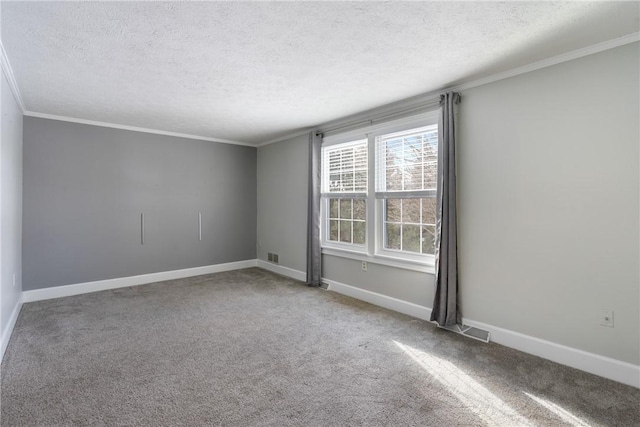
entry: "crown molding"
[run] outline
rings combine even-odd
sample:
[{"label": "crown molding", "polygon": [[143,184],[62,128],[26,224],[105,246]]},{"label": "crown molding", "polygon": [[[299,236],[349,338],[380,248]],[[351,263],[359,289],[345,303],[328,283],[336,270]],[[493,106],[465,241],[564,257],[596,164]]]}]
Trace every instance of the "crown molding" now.
[{"label": "crown molding", "polygon": [[399,118],[404,114],[417,114],[438,108],[437,102],[442,91],[438,90],[418,95],[378,107],[354,114],[338,119],[325,122],[315,127],[324,133],[333,133],[338,129],[343,129],[352,128],[359,125],[366,126],[374,122],[384,121],[388,118]]},{"label": "crown molding", "polygon": [[453,90],[454,91],[462,91],[477,87],[544,68],[590,55],[632,43],[640,41],[640,32],[636,32],[621,37],[582,48],[552,57],[523,66],[465,83],[463,83],[447,89],[443,89],[441,92]]},{"label": "crown molding", "polygon": [[621,37],[562,54],[507,71],[468,82],[419,95],[324,123],[288,134],[260,143],[253,143],[201,136],[119,124],[27,111],[25,106],[6,52],[0,40],[0,62],[12,92],[23,114],[27,116],[133,131],[221,143],[254,147],[260,147],[300,136],[314,129],[338,129],[354,127],[363,122],[378,121],[390,116],[399,116],[405,114],[418,113],[423,109],[432,108],[440,93],[448,91],[463,91],[551,66],[628,44],[640,41],[640,32],[636,32]]},{"label": "crown molding", "polygon": [[65,116],[35,112],[26,110],[19,88],[15,79],[15,76],[6,52],[0,39],[0,63],[1,67],[22,114],[25,116],[41,118],[97,126],[147,133],[190,139],[244,146],[256,147],[256,144],[245,142],[180,133],[160,130],[112,123],[99,121],[88,120]]},{"label": "crown molding", "polygon": [[168,136],[227,144],[256,147],[256,144],[246,142],[229,140],[174,132],[160,130],[133,126],[117,124],[106,122],[88,120],[71,117],[48,114],[29,111],[24,111],[25,116],[83,124],[124,130]]},{"label": "crown molding", "polygon": [[[419,113],[434,107],[435,103],[439,100],[439,95],[444,92],[455,91],[460,92],[551,66],[625,45],[640,41],[640,32],[636,32],[614,39],[579,49],[486,77],[433,91],[392,103],[324,123],[307,129],[306,133],[316,128],[321,131],[334,133],[338,128],[346,132],[350,129],[366,126],[372,122],[382,121],[387,118]],[[262,146],[285,140],[303,133],[294,133],[285,136],[258,144],[258,146]]]},{"label": "crown molding", "polygon": [[9,61],[7,54],[0,39],[0,65],[3,72],[9,85],[11,91],[19,107],[22,114],[24,114],[26,109],[22,98],[21,93],[17,84],[14,73]]},{"label": "crown molding", "polygon": [[640,41],[640,32],[636,32],[621,37],[582,48],[506,71],[471,81],[429,92],[352,115],[339,119],[323,123],[315,127],[321,130],[332,132],[338,128],[343,129],[352,128],[358,125],[365,126],[369,122],[381,121],[393,116],[400,116],[404,114],[415,114],[436,107],[441,93],[452,91],[460,92],[548,67],[625,45]]},{"label": "crown molding", "polygon": [[333,132],[338,128],[343,129],[355,127],[359,125],[363,126],[386,119],[387,117],[396,118],[405,113],[419,114],[425,112],[425,110],[434,108],[434,101],[438,101],[440,91],[419,95],[358,113],[326,122],[316,126],[309,127],[299,131],[294,132],[257,144],[260,147],[283,141],[306,134],[314,130],[321,132]]}]

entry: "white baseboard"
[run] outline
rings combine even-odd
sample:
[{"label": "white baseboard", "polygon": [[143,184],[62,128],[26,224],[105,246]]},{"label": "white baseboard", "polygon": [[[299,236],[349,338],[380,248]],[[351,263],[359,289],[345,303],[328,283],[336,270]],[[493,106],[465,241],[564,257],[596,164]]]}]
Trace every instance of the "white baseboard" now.
[{"label": "white baseboard", "polygon": [[[636,387],[640,389],[640,366],[580,350],[484,323],[464,318],[464,324],[489,331],[494,342],[565,365]],[[259,267],[301,281],[306,281],[306,274],[301,271],[259,260],[252,259],[243,261],[171,271],[91,282],[27,291],[23,291],[21,299],[15,307],[8,324],[2,334],[0,345],[0,360],[4,354],[23,303],[137,285],[232,270],[254,267]],[[414,317],[428,321],[432,310],[426,307],[328,279],[322,279],[328,286],[328,290],[336,292]]]},{"label": "white baseboard", "polygon": [[328,290],[343,294],[382,307],[418,318],[424,320],[429,321],[432,309],[412,303],[377,293],[352,286],[328,279],[323,278],[322,281],[328,285]]},{"label": "white baseboard", "polygon": [[254,267],[258,266],[255,259],[241,261],[170,271],[133,276],[90,282],[52,287],[27,291],[23,291],[22,295],[23,303],[75,295],[99,291],[145,284],[188,277]]},{"label": "white baseboard", "polygon": [[490,331],[491,341],[568,366],[638,388],[640,388],[640,366],[559,344],[498,327],[469,319],[463,318],[463,324]]},{"label": "white baseboard", "polygon": [[3,331],[1,331],[2,335],[0,337],[0,364],[3,359],[4,355],[9,343],[11,336],[19,315],[23,302],[23,298],[24,297],[20,296],[9,319],[8,323]]},{"label": "white baseboard", "polygon": [[292,268],[286,267],[262,260],[257,260],[257,266],[264,269],[275,273],[301,281],[306,282],[306,273]]},{"label": "white baseboard", "polygon": [[[587,372],[638,388],[640,388],[640,366],[551,342],[502,328],[469,319],[463,318],[463,324],[489,331],[493,342]],[[342,283],[327,279],[322,280],[329,285],[328,290],[336,292],[424,320],[429,321],[432,309]]]}]

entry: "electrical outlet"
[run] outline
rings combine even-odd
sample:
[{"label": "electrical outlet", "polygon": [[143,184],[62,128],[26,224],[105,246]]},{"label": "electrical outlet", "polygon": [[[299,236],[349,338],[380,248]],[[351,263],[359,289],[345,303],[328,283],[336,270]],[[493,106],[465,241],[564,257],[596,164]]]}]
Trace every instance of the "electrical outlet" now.
[{"label": "electrical outlet", "polygon": [[362,271],[367,271],[368,269],[367,263],[366,261],[362,261]]},{"label": "electrical outlet", "polygon": [[13,277],[13,286],[15,289],[16,285],[16,275],[14,272]]},{"label": "electrical outlet", "polygon": [[273,253],[268,253],[268,261],[273,262]]},{"label": "electrical outlet", "polygon": [[273,256],[273,262],[277,264],[279,263],[279,255],[274,253]]},{"label": "electrical outlet", "polygon": [[601,314],[600,320],[600,324],[604,326],[610,327],[614,328],[614,312],[611,310],[603,310]]}]

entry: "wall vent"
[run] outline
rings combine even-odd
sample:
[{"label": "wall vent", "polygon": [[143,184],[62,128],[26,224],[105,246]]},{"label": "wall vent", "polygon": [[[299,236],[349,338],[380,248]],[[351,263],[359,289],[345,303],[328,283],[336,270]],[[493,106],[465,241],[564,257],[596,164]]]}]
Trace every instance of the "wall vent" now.
[{"label": "wall vent", "polygon": [[438,325],[439,328],[445,329],[468,337],[474,339],[487,343],[491,342],[490,341],[490,332],[482,329],[466,325],[442,326]]}]

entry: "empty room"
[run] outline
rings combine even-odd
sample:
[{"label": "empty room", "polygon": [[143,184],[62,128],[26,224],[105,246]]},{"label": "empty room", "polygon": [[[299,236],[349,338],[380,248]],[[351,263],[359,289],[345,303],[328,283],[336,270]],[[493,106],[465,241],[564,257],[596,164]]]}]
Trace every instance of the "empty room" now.
[{"label": "empty room", "polygon": [[560,426],[640,426],[640,1],[448,1],[209,1],[4,1],[0,2],[1,125],[0,140],[0,426]]}]

